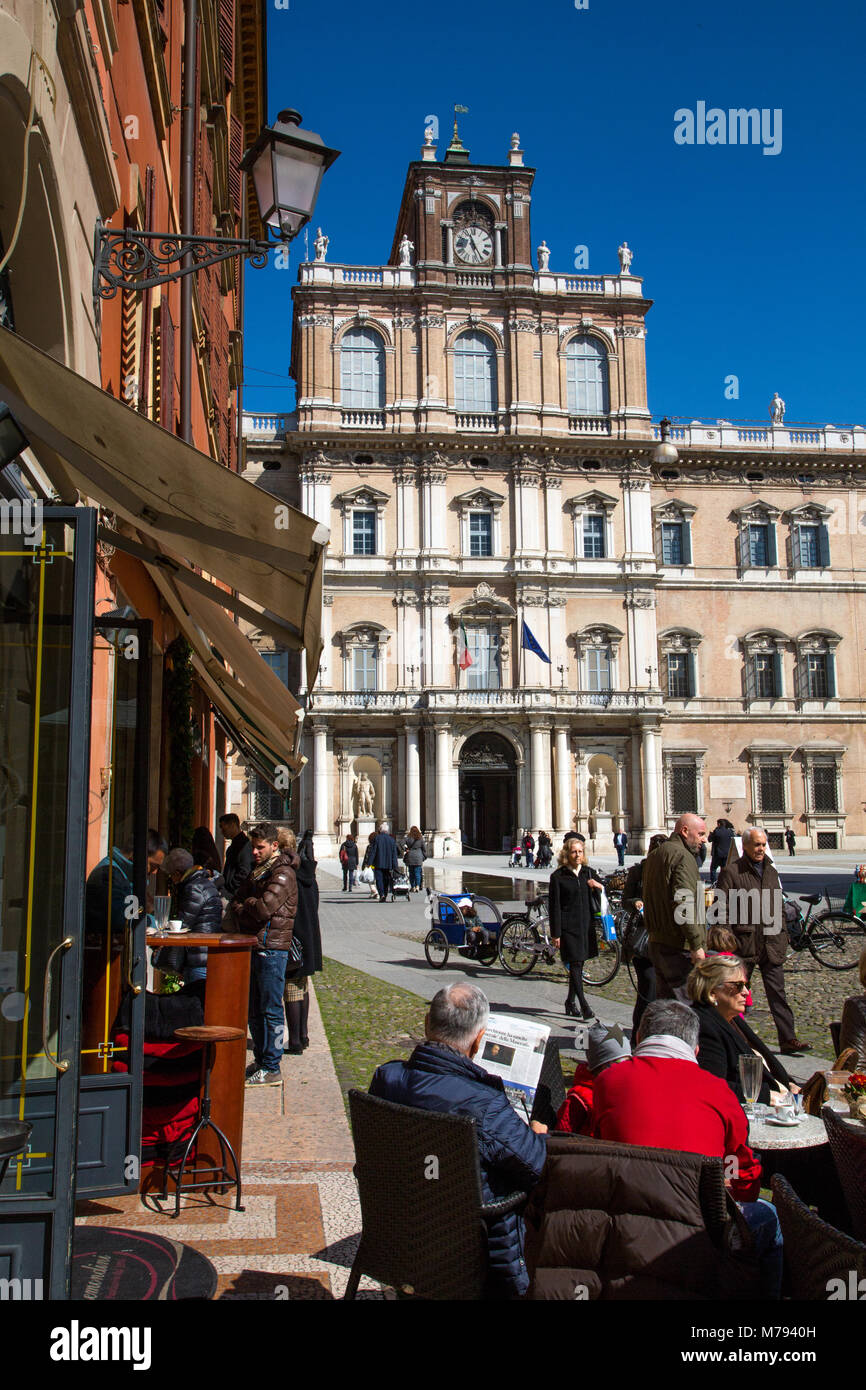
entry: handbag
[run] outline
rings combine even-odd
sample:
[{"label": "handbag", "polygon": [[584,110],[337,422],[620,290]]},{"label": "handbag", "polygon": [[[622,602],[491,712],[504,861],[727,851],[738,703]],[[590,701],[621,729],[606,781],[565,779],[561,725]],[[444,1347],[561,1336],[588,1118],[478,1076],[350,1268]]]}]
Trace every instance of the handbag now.
[{"label": "handbag", "polygon": [[649,934],[643,913],[635,911],[630,914],[622,935],[622,949],[624,961],[628,964],[635,956],[649,958]]}]

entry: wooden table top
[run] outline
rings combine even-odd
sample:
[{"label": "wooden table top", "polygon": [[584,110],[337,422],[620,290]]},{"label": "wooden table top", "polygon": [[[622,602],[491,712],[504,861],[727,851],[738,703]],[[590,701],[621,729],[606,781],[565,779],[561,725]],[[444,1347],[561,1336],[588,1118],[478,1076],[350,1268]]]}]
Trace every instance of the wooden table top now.
[{"label": "wooden table top", "polygon": [[146,938],[147,944],[155,947],[172,946],[193,946],[212,950],[225,949],[251,949],[258,945],[257,935],[253,934],[233,934],[174,932],[149,932]]}]

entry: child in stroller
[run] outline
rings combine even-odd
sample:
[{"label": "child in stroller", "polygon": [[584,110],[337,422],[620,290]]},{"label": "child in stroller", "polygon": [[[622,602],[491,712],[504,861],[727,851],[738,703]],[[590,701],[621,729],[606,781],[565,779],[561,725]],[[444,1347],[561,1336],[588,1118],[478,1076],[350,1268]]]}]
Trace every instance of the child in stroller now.
[{"label": "child in stroller", "polygon": [[398,897],[407,901],[410,890],[410,884],[408,875],[404,867],[401,863],[392,873],[391,884],[391,898],[393,902]]},{"label": "child in stroller", "polygon": [[512,850],[511,857],[509,861],[509,867],[520,867],[522,863],[522,856],[523,852],[520,844],[515,844]]}]

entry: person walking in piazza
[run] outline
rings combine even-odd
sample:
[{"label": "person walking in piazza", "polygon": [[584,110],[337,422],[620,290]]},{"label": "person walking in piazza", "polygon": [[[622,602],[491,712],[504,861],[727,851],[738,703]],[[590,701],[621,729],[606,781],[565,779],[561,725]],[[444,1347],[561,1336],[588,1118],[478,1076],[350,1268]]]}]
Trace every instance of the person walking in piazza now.
[{"label": "person walking in piazza", "polygon": [[742,836],[743,855],[721,870],[716,892],[723,897],[726,923],[737,939],[739,957],[743,960],[749,982],[756,965],[760,971],[782,1054],[791,1055],[810,1050],[810,1046],[797,1038],[793,1013],[786,996],[784,977],[784,962],[788,951],[789,939],[784,920],[781,882],[775,866],[767,856],[767,836],[760,827],[749,827]]},{"label": "person walking in piazza", "polygon": [[351,833],[347,833],[346,837],[339,850],[339,858],[343,875],[343,891],[353,892],[355,875],[358,865],[358,847],[354,837]]},{"label": "person walking in piazza", "polygon": [[408,832],[404,852],[404,860],[408,869],[411,892],[422,892],[422,869],[426,854],[424,840],[420,830],[417,826],[412,826]]},{"label": "person walking in piazza", "polygon": [[535,841],[530,829],[527,829],[523,837],[522,846],[525,857],[525,867],[533,867],[534,863],[534,857]]},{"label": "person walking in piazza", "polygon": [[[584,994],[582,973],[585,960],[599,954],[593,920],[595,905],[590,893],[601,891],[603,886],[586,861],[584,844],[574,837],[565,843],[558,857],[558,867],[551,876],[549,883],[549,914],[551,945],[559,949],[562,962],[568,970],[569,981],[565,1014],[590,1021],[594,1014]],[[575,1007],[575,996],[581,1008]]]},{"label": "person walking in piazza", "polygon": [[628,835],[624,830],[618,830],[613,837],[613,841],[617,854],[619,867],[623,867],[628,844]]},{"label": "person walking in piazza", "polygon": [[724,867],[727,863],[731,844],[735,835],[734,825],[724,817],[717,821],[715,828],[708,837],[708,843],[711,849],[711,856],[709,881],[711,886],[715,884],[719,869]]},{"label": "person walking in piazza", "polygon": [[785,831],[785,839],[789,854],[790,857],[795,857],[796,837],[791,826],[789,826]]},{"label": "person walking in piazza", "polygon": [[648,929],[650,957],[656,973],[657,998],[663,999],[675,998],[688,1004],[686,981],[693,965],[705,957],[704,913],[698,909],[698,893],[703,892],[698,869],[698,856],[706,841],[706,826],[704,820],[693,812],[678,817],[671,836],[645,860],[642,885],[645,921]]},{"label": "person walking in piazza", "polygon": [[383,821],[373,842],[373,852],[371,861],[373,866],[380,903],[386,902],[391,886],[392,876],[400,864],[395,838],[389,833],[389,825]]}]

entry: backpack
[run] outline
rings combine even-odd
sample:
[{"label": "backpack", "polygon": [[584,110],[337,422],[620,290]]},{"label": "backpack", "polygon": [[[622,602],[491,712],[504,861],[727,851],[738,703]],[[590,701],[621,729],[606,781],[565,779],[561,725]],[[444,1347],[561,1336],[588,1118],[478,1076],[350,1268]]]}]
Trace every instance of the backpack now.
[{"label": "backpack", "polygon": [[339,853],[339,858],[341,865],[347,865],[349,857],[345,846],[341,846]]}]

